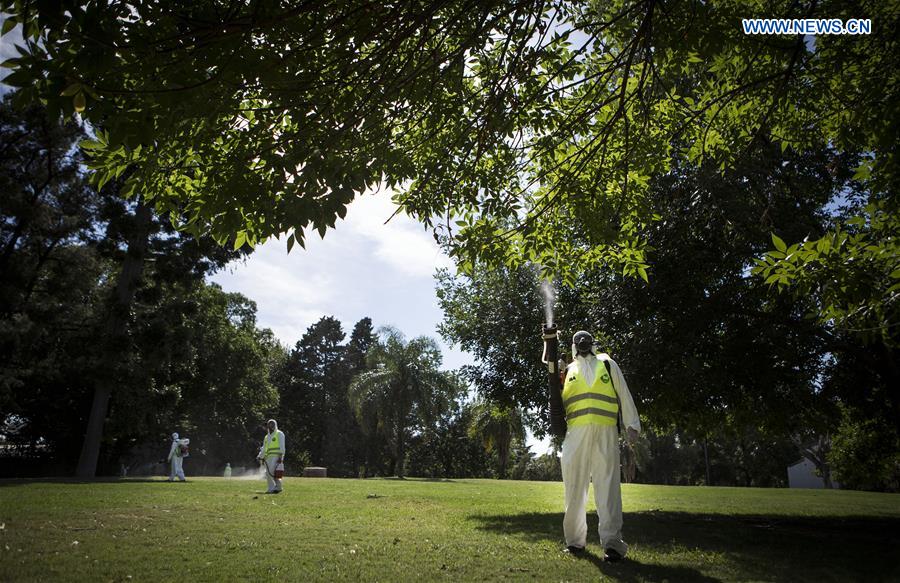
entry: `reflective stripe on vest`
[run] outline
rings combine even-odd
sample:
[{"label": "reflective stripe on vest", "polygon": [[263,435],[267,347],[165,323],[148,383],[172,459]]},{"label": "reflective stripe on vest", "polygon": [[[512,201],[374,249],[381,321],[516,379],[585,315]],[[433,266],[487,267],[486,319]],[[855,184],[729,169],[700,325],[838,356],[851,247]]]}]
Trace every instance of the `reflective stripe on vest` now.
[{"label": "reflective stripe on vest", "polygon": [[280,446],[277,432],[273,432],[275,433],[270,434],[270,438],[265,448],[265,455],[280,454]]},{"label": "reflective stripe on vest", "polygon": [[609,374],[602,360],[597,359],[593,385],[589,387],[585,381],[583,376],[575,370],[570,370],[567,374],[562,394],[567,422],[569,427],[593,424],[606,425],[616,425],[618,417],[618,399]]}]

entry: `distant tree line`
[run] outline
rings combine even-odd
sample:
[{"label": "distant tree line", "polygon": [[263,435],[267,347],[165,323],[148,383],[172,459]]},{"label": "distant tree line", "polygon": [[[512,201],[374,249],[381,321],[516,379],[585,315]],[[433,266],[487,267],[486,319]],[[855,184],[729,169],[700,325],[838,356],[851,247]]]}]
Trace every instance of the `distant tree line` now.
[{"label": "distant tree line", "polygon": [[[192,437],[191,473],[219,473],[225,465],[252,467],[266,417],[276,417],[289,438],[289,473],[311,464],[327,466],[331,476],[411,475],[433,478],[473,477],[560,480],[556,452],[535,456],[525,444],[525,427],[541,437],[546,429],[545,371],[539,363],[541,306],[535,272],[522,268],[439,277],[438,293],[445,313],[442,334],[476,356],[477,363],[456,373],[440,371],[441,355],[433,339],[405,339],[397,329],[375,330],[369,317],[356,322],[348,339],[339,321],[327,316],[310,326],[290,350],[257,325],[255,303],[205,282],[208,275],[250,252],[248,246],[229,251],[207,238],[187,236],[171,226],[179,208],[163,209],[121,197],[118,178],[98,189],[88,183],[77,143],[86,134],[83,127],[51,120],[40,107],[14,111],[7,96],[0,108],[0,179],[5,196],[0,199],[0,469],[3,476],[43,474],[157,472],[172,430]],[[774,225],[797,236],[825,231],[855,196],[850,162],[834,152],[780,155],[772,144],[759,146],[723,177],[683,162],[676,172],[654,181],[650,205],[661,215],[650,243],[658,252],[650,288],[633,279],[590,270],[573,289],[561,289],[556,313],[566,335],[583,326],[597,333],[625,369],[648,428],[641,440],[622,456],[633,464],[631,480],[651,483],[785,486],[786,466],[804,456],[814,461],[825,479],[863,489],[897,489],[900,474],[896,349],[893,341],[803,317],[816,307],[799,298],[773,294],[748,270],[766,248]],[[95,445],[85,437],[99,426]]]},{"label": "distant tree line", "polygon": [[[279,396],[267,372],[285,357],[271,332],[256,327],[255,303],[238,294],[231,294],[205,282],[206,276],[245,253],[227,250],[206,238],[187,237],[173,228],[169,216],[138,201],[119,197],[117,179],[98,189],[88,184],[77,144],[86,130],[71,122],[61,124],[39,107],[14,110],[7,94],[0,107],[0,261],[0,463],[3,475],[70,474],[80,465],[99,465],[101,474],[119,473],[122,466],[147,469],[167,453],[167,442],[173,429],[194,437],[195,471],[209,470],[229,452],[246,449],[261,437],[255,430],[265,412],[277,406]],[[85,444],[92,408],[101,412],[94,459]]]}]

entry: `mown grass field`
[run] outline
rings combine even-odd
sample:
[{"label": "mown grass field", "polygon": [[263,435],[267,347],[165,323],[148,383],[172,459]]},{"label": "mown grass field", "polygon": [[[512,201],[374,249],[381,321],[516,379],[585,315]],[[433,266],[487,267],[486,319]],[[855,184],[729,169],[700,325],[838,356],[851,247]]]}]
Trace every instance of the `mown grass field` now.
[{"label": "mown grass field", "polygon": [[562,484],[537,482],[389,480],[286,479],[284,495],[263,496],[264,482],[201,478],[182,484],[148,480],[96,482],[0,480],[0,581],[447,581],[516,580],[561,581],[900,581],[900,495],[829,491],[673,487],[624,485],[625,537],[631,546],[628,561],[606,564],[598,547],[595,514],[589,516],[588,554],[578,559],[562,554]]}]

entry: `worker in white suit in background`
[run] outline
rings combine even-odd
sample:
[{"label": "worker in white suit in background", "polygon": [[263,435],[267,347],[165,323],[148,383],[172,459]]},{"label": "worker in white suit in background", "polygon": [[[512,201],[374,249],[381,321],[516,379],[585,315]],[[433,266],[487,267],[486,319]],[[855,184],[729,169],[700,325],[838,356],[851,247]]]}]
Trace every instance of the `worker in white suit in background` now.
[{"label": "worker in white suit in background", "polygon": [[286,451],[285,446],[285,438],[283,432],[277,429],[277,423],[273,418],[267,421],[267,434],[259,454],[259,459],[263,460],[265,465],[267,481],[267,493],[272,494],[276,494],[281,492],[283,487],[281,477],[275,475],[279,464],[283,464],[284,455]]},{"label": "worker in white suit in background", "polygon": [[622,512],[618,433],[619,415],[630,443],[640,434],[640,422],[635,405],[619,366],[605,353],[595,354],[593,337],[587,331],[578,331],[573,338],[572,352],[574,359],[566,371],[562,394],[568,428],[562,447],[561,465],[565,494],[564,532],[568,551],[575,554],[582,552],[586,545],[587,527],[585,513],[589,484],[593,482],[599,525],[598,530],[606,561],[618,561],[626,556],[627,546],[622,538]]},{"label": "worker in white suit in background", "polygon": [[184,448],[188,443],[189,439],[179,439],[179,435],[177,432],[172,434],[172,443],[167,460],[170,464],[170,472],[168,481],[174,481],[176,477],[181,481],[185,481],[185,475],[183,470]]}]

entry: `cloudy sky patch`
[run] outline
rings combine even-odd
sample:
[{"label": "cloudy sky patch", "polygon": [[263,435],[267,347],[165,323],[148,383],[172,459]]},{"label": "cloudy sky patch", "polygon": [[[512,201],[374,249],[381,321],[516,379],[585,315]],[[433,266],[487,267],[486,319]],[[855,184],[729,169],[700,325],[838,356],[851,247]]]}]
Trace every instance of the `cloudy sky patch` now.
[{"label": "cloudy sky patch", "polygon": [[[292,347],[309,326],[326,314],[338,318],[348,334],[359,318],[371,317],[375,326],[393,325],[410,337],[425,335],[439,339],[435,328],[442,317],[434,290],[434,272],[438,267],[452,268],[452,264],[421,225],[404,214],[398,214],[385,224],[396,208],[386,192],[360,196],[349,207],[347,217],[321,239],[316,232],[309,232],[305,249],[295,246],[291,253],[287,253],[285,239],[271,240],[257,248],[247,260],[235,263],[211,278],[226,290],[239,292],[257,302],[259,325],[271,328],[283,343]],[[471,361],[469,356],[442,343],[446,369],[456,368]]]}]

